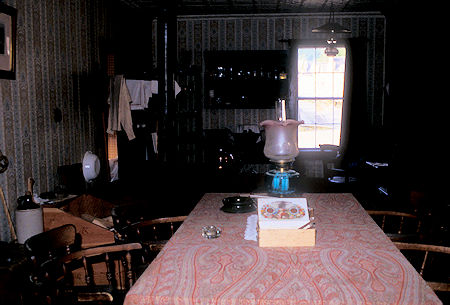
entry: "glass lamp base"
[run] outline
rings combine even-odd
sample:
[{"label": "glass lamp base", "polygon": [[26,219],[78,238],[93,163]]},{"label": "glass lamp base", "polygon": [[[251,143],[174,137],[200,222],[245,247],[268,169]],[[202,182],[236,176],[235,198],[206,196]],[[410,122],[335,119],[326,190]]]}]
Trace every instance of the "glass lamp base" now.
[{"label": "glass lamp base", "polygon": [[268,187],[269,192],[278,195],[285,195],[290,194],[296,192],[293,185],[292,180],[299,177],[299,173],[293,170],[272,169],[266,172],[267,179],[268,183],[267,187]]}]

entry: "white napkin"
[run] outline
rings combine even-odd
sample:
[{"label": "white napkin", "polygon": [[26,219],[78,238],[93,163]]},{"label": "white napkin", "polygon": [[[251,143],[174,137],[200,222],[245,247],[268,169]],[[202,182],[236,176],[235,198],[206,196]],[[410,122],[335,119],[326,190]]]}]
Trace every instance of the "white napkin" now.
[{"label": "white napkin", "polygon": [[158,137],[157,132],[154,132],[151,134],[152,138],[152,142],[154,151],[157,155],[158,151]]},{"label": "white napkin", "polygon": [[244,237],[245,240],[250,240],[257,241],[257,232],[256,228],[258,219],[258,215],[252,215],[247,218],[247,223],[245,232]]}]

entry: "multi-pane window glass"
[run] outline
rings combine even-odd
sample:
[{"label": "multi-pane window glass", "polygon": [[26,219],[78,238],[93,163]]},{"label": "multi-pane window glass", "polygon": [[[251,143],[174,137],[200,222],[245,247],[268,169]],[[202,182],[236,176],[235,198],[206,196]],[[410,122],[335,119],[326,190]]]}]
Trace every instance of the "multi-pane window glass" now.
[{"label": "multi-pane window glass", "polygon": [[305,122],[299,126],[298,134],[299,148],[318,148],[320,144],[330,144],[339,145],[340,141],[342,110],[344,89],[345,64],[346,52],[344,47],[338,48],[339,53],[334,57],[330,57],[325,54],[325,48],[306,47],[298,48],[298,119]]}]

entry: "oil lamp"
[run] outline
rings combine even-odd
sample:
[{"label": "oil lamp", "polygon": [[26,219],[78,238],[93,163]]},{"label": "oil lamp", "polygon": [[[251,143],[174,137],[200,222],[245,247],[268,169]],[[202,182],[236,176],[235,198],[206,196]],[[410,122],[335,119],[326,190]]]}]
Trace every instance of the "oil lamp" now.
[{"label": "oil lamp", "polygon": [[298,155],[298,126],[301,122],[290,119],[286,119],[286,101],[280,98],[276,102],[276,108],[277,120],[265,120],[259,124],[265,129],[265,138],[264,154],[274,166],[274,168],[265,173],[270,182],[269,191],[276,195],[283,195],[293,193],[294,189],[290,180],[299,176],[299,174],[291,168],[296,156]]}]

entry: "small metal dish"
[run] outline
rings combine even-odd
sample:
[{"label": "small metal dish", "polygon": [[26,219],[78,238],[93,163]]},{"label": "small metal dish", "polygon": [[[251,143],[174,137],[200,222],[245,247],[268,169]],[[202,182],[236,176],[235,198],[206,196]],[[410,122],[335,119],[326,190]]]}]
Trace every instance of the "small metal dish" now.
[{"label": "small metal dish", "polygon": [[251,205],[255,203],[253,199],[249,197],[233,196],[231,197],[227,197],[222,200],[222,201],[225,206],[242,206]]},{"label": "small metal dish", "polygon": [[253,204],[249,204],[251,205],[235,206],[223,206],[220,208],[223,212],[230,213],[247,213],[252,212],[256,210],[256,206]]},{"label": "small metal dish", "polygon": [[222,199],[223,205],[221,208],[221,210],[227,213],[246,213],[251,212],[256,210],[256,206],[255,202],[252,198],[248,197],[234,196],[233,197],[229,197]]}]

